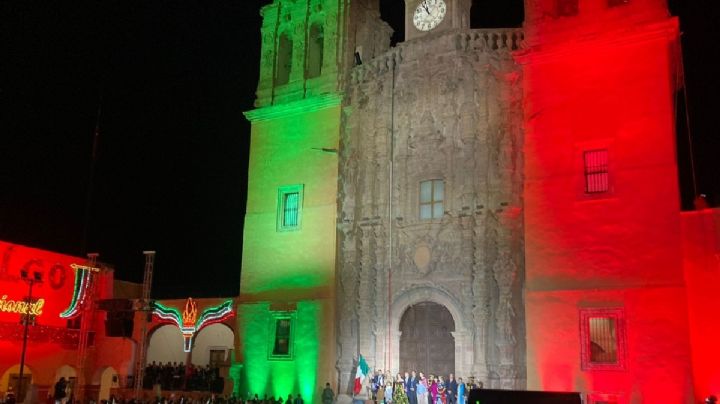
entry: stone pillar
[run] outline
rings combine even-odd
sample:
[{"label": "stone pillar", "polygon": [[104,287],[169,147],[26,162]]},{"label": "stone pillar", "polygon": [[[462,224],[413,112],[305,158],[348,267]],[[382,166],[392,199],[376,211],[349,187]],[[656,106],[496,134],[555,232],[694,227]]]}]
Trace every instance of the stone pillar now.
[{"label": "stone pillar", "polygon": [[389,367],[394,377],[400,370],[399,358],[399,354],[400,340],[402,332],[398,330],[394,329],[390,331],[390,337],[391,345],[390,349],[391,353],[390,358],[391,358]]},{"label": "stone pillar", "polygon": [[472,352],[472,344],[470,344],[470,333],[463,331],[450,332],[455,341],[455,375],[460,377],[467,378],[468,374],[473,357]]}]

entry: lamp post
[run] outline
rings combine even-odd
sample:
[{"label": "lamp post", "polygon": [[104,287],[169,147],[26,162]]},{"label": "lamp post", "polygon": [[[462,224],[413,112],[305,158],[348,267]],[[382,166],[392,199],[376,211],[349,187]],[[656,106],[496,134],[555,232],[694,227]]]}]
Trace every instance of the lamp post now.
[{"label": "lamp post", "polygon": [[32,303],[32,290],[35,283],[42,283],[42,274],[39,272],[34,272],[33,277],[29,277],[27,269],[21,269],[21,279],[29,284],[29,290],[26,299],[26,313],[21,315],[23,325],[24,325],[21,355],[20,364],[17,397],[17,401],[22,398],[23,402],[25,401],[23,395],[23,383],[24,365],[27,346],[28,333],[30,324],[34,319],[35,315],[30,313],[29,307]]}]

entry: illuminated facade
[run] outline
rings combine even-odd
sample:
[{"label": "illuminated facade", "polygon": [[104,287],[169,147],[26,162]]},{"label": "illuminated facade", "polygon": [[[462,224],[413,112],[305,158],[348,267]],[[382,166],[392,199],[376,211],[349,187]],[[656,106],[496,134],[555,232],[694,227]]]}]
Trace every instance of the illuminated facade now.
[{"label": "illuminated facade", "polygon": [[675,147],[675,95],[682,85],[677,19],[670,16],[664,0],[526,0],[524,29],[469,29],[470,0],[406,1],[406,41],[390,49],[388,26],[379,19],[379,1],[277,0],[263,8],[262,57],[256,109],[245,113],[252,124],[248,199],[238,317],[239,394],[302,395],[306,401],[317,400],[318,387],[328,381],[347,394],[361,353],[372,367],[396,372],[413,369],[482,380],[488,388],[581,391],[590,403],[690,402],[704,394],[717,393],[717,377],[699,347],[710,349],[703,327],[713,328],[700,313],[712,313],[694,293],[715,278],[699,271],[708,259],[717,273],[717,245],[699,251],[690,229],[709,221],[713,214],[680,215]]},{"label": "illuminated facade", "polygon": [[[17,394],[20,386],[20,367],[24,328],[20,318],[28,311],[33,317],[28,328],[28,341],[23,370],[21,398],[28,402],[44,402],[48,392],[61,376],[71,381],[73,395],[78,396],[108,399],[111,388],[118,386],[118,375],[127,375],[132,366],[134,343],[130,340],[106,336],[105,329],[104,313],[99,311],[93,313],[85,311],[86,303],[94,300],[111,298],[113,294],[113,272],[100,264],[100,273],[72,267],[79,265],[87,265],[87,258],[73,257],[0,241],[0,394],[3,398],[9,393]],[[23,272],[34,281],[37,272],[39,282],[33,283],[31,304],[25,304],[30,285],[22,277]],[[84,329],[87,333],[84,360],[80,360],[81,333]],[[81,317],[90,318],[86,329],[81,326]]]}]

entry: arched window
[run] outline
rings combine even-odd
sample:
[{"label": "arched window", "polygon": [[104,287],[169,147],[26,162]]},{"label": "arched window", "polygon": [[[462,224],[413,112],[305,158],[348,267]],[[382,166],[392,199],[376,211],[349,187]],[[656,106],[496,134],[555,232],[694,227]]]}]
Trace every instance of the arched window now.
[{"label": "arched window", "polygon": [[283,85],[289,83],[290,75],[292,69],[293,43],[286,33],[280,35],[278,42],[276,73],[276,85]]},{"label": "arched window", "polygon": [[324,33],[322,25],[317,23],[311,25],[308,38],[307,55],[307,63],[306,78],[312,78],[320,76],[322,72],[322,68],[324,52]]}]

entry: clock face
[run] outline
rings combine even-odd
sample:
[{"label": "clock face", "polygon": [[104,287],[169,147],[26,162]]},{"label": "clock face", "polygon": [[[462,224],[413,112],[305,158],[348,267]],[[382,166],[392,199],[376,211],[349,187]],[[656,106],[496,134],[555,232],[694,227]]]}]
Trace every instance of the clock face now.
[{"label": "clock face", "polygon": [[414,12],[413,19],[414,26],[421,31],[430,31],[440,24],[444,17],[446,12],[446,3],[442,0],[422,0]]}]

